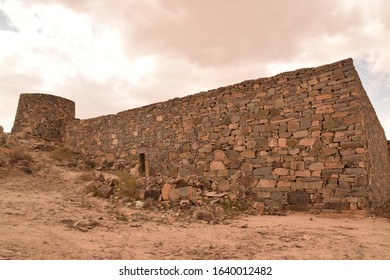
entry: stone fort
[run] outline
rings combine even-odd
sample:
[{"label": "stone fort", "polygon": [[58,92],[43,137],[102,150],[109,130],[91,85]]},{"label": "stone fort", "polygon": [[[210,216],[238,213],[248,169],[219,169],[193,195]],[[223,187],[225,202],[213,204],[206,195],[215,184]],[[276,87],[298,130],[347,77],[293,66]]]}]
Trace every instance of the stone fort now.
[{"label": "stone fort", "polygon": [[390,160],[385,134],[350,58],[332,64],[282,73],[272,77],[256,79],[192,95],[121,112],[117,114],[81,120],[75,118],[75,103],[70,100],[48,94],[21,94],[12,132],[25,132],[44,139],[60,141],[67,147],[79,151],[97,164],[109,166],[121,165],[128,170],[136,170],[139,176],[200,177],[217,184],[219,192],[240,191],[251,191],[256,194],[256,199],[268,205],[283,205],[289,209],[301,208],[303,202],[305,209],[340,209],[351,210],[368,209],[390,199]]}]

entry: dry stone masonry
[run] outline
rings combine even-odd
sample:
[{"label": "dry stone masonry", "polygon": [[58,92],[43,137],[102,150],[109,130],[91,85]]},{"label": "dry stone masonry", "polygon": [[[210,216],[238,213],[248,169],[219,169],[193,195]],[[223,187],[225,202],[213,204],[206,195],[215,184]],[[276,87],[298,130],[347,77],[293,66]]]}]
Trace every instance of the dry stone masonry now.
[{"label": "dry stone masonry", "polygon": [[45,94],[20,94],[19,102],[15,120],[12,132],[26,132],[36,136],[48,139],[60,139],[65,130],[66,123],[71,120],[75,119],[75,103],[72,101],[61,97]]},{"label": "dry stone masonry", "polygon": [[390,163],[386,137],[354,67],[352,59],[346,59],[332,64],[283,73],[272,77],[246,81],[241,83],[118,113],[91,119],[80,120],[74,118],[74,102],[62,98],[39,94],[21,95],[15,122],[14,130],[22,130],[46,138],[60,138],[64,144],[83,153],[97,164],[123,168],[140,176],[159,177],[201,178],[210,182],[218,192],[240,192],[253,194],[257,200],[269,207],[300,210],[319,209],[357,210],[368,209],[389,199],[389,177]]}]

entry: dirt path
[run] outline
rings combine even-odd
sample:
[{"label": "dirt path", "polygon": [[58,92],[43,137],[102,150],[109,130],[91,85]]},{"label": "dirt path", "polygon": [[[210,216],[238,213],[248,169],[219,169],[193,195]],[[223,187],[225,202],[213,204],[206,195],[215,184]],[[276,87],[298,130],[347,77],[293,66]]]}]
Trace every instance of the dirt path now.
[{"label": "dirt path", "polygon": [[[46,163],[38,173],[31,175],[21,172],[9,174],[0,173],[0,259],[386,259],[390,259],[390,220],[383,218],[337,215],[316,215],[296,213],[290,213],[286,216],[242,216],[222,224],[213,225],[200,221],[190,221],[174,212],[167,211],[139,210],[118,205],[105,199],[86,196],[84,183],[80,178],[83,172]],[[77,227],[72,226],[78,222]]]}]

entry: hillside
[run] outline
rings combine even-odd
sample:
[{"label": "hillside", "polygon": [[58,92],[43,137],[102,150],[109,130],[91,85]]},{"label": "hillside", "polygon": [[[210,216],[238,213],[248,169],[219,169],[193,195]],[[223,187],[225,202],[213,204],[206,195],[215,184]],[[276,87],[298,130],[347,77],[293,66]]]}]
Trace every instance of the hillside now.
[{"label": "hillside", "polygon": [[[82,157],[55,144],[37,139],[29,139],[24,135],[12,136],[3,133],[0,139],[0,259],[390,259],[390,220],[360,212],[354,214],[332,213],[268,213],[252,207],[241,209],[238,204],[225,205],[219,196],[207,189],[202,191],[204,201],[185,199],[176,202],[141,200],[140,190],[132,194],[136,199],[128,198],[123,188],[123,181],[130,180],[123,171],[99,170],[85,162]],[[148,180],[137,178],[136,185],[147,187]]]}]

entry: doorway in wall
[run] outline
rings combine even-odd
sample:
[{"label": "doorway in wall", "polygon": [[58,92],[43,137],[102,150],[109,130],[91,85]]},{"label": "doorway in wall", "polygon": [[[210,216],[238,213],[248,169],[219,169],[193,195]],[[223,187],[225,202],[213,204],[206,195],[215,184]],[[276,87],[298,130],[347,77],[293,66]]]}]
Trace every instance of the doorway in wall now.
[{"label": "doorway in wall", "polygon": [[139,173],[140,177],[144,177],[145,175],[146,166],[145,155],[144,153],[140,153],[139,156]]}]

